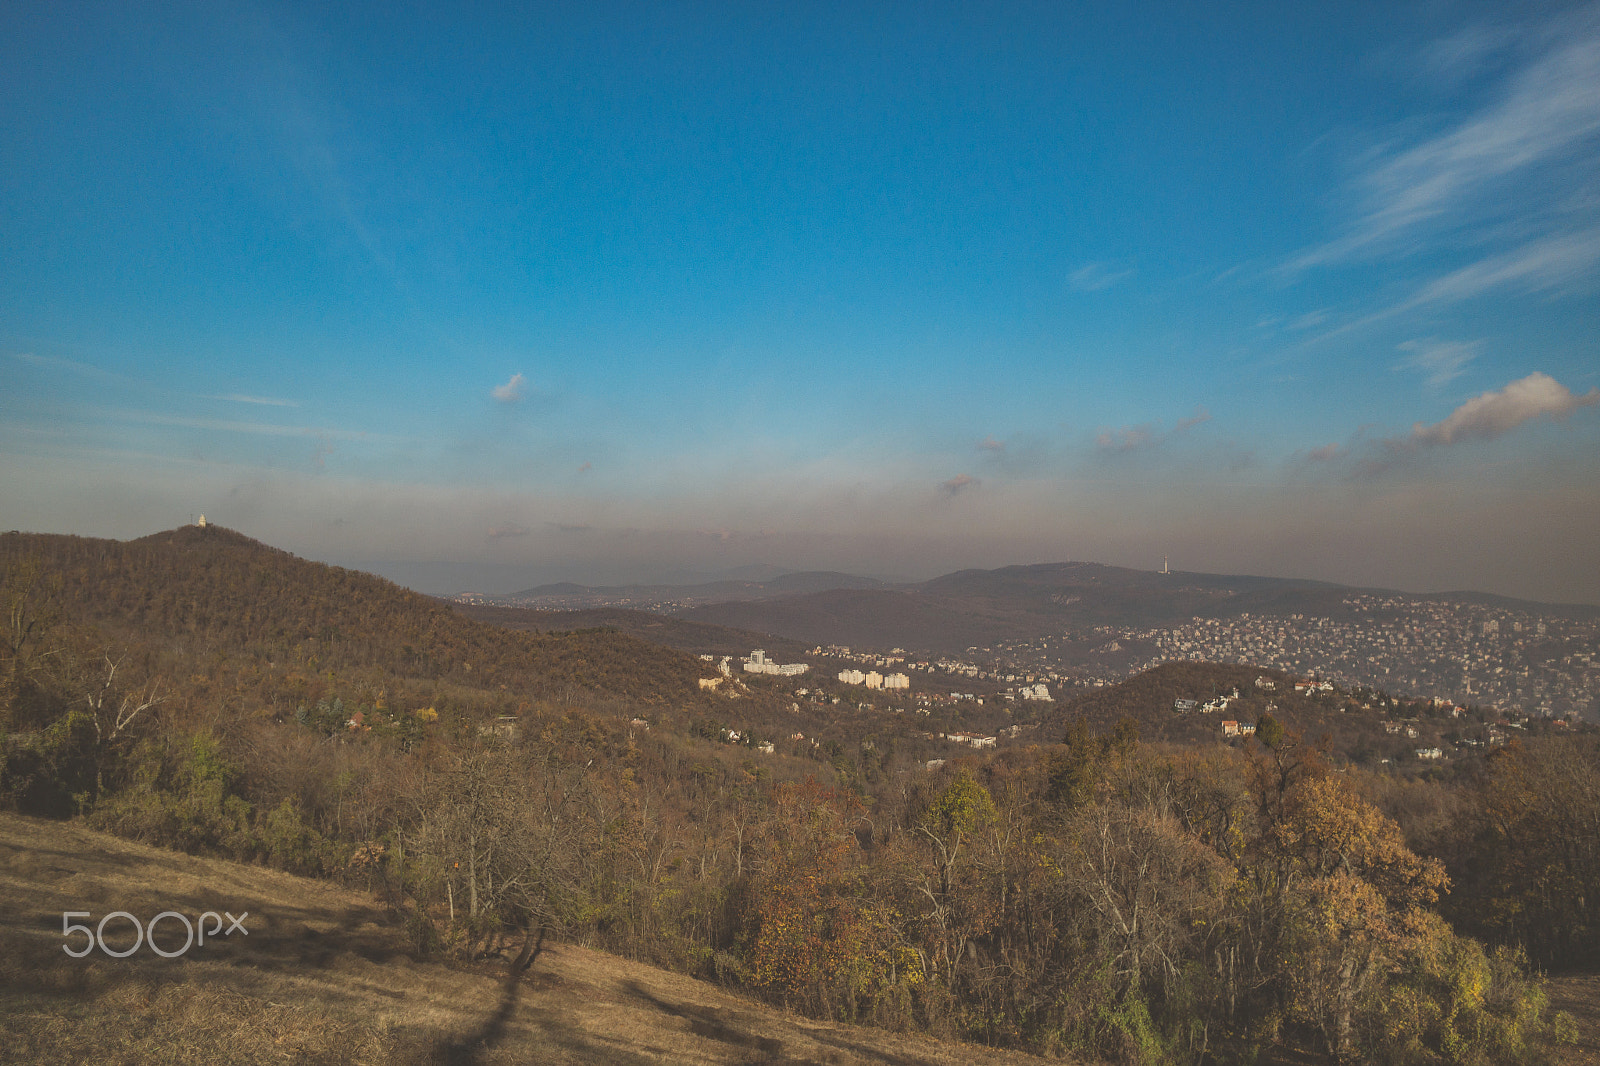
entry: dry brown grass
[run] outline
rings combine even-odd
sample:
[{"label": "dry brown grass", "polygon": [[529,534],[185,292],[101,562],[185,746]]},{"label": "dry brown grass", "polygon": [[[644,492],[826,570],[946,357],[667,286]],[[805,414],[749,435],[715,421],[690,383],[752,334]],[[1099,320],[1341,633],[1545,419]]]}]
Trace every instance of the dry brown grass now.
[{"label": "dry brown grass", "polygon": [[1600,1066],[1600,974],[1574,975],[1550,977],[1547,989],[1551,1011],[1566,1011],[1572,1016],[1577,1028],[1577,1043],[1556,1049],[1555,1056],[1565,1066]]},{"label": "dry brown grass", "polygon": [[[519,985],[508,987],[499,979],[504,966],[458,967],[412,961],[400,930],[363,894],[271,871],[148,848],[71,825],[0,814],[0,1062],[213,1063],[799,1063],[981,1066],[1040,1062],[1029,1056],[802,1019],[772,1010],[694,980],[571,945],[548,946]],[[62,911],[127,911],[145,920],[169,908],[193,916],[205,910],[248,912],[249,935],[218,939],[169,961],[143,948],[127,959],[69,957],[62,951]],[[106,928],[127,931],[122,945],[132,944],[132,930],[121,920]]]}]

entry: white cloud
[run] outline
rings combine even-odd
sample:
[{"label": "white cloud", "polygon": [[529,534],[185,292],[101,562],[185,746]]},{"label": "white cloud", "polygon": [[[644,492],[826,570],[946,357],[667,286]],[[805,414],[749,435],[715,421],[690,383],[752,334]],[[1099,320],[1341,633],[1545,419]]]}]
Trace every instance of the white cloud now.
[{"label": "white cloud", "polygon": [[524,374],[517,372],[512,375],[507,382],[491,389],[491,397],[500,403],[514,403],[524,398],[526,381]]},{"label": "white cloud", "polygon": [[1005,452],[1006,446],[1005,442],[996,440],[991,434],[982,440],[977,442],[975,446],[978,450],[995,453]]},{"label": "white cloud", "polygon": [[1416,423],[1405,443],[1413,445],[1449,445],[1464,441],[1494,439],[1539,416],[1545,416],[1558,421],[1563,420],[1578,408],[1600,403],[1600,388],[1594,388],[1579,397],[1544,373],[1535,372],[1498,390],[1486,392],[1464,403],[1443,420],[1431,425]]},{"label": "white cloud", "polygon": [[1330,443],[1311,450],[1308,457],[1312,462],[1326,462],[1340,457],[1345,452],[1338,443]]},{"label": "white cloud", "polygon": [[1399,350],[1409,353],[1408,357],[1400,363],[1400,368],[1416,370],[1426,373],[1429,386],[1441,386],[1461,375],[1468,364],[1476,358],[1482,346],[1482,341],[1465,342],[1451,341],[1431,337],[1412,340],[1398,345]]}]

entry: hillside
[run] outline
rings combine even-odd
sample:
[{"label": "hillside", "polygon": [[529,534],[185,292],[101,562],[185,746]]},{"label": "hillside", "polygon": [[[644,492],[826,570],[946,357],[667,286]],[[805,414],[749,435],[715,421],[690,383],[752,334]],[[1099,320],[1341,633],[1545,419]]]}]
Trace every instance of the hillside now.
[{"label": "hillside", "polygon": [[467,617],[499,626],[536,632],[564,632],[602,628],[611,629],[646,642],[686,652],[744,656],[756,647],[763,647],[775,658],[790,662],[805,655],[810,646],[802,642],[724,626],[690,621],[676,616],[618,608],[595,608],[575,610],[547,610],[475,604],[456,604],[455,611]]},{"label": "hillside", "polygon": [[465,617],[448,605],[364,573],[307,561],[224,528],[187,526],[129,542],[11,532],[0,537],[0,573],[19,574],[34,565],[45,577],[32,592],[33,608],[65,628],[94,627],[102,643],[137,652],[147,671],[208,679],[198,694],[243,701],[245,708],[289,712],[302,700],[314,702],[326,692],[328,678],[377,691],[407,682],[489,693],[516,692],[523,697],[564,698],[576,692],[652,702],[697,698],[696,679],[708,673],[694,658],[612,631],[553,633],[516,632]]},{"label": "hillside", "polygon": [[[584,1064],[823,1062],[841,1064],[1019,1064],[1042,1061],[1025,1055],[798,1018],[685,977],[571,944],[549,943],[517,985],[504,984],[505,960],[449,965],[416,961],[400,923],[366,893],[255,867],[161,851],[71,825],[0,815],[0,1058],[14,1062],[197,1063],[523,1063]],[[242,915],[249,935],[234,933],[166,960],[142,946],[126,959],[66,956],[62,912],[86,910],[93,924],[115,909],[147,920],[168,909],[193,917],[208,909]],[[164,950],[176,951],[184,940],[180,924],[170,917],[160,925]],[[119,918],[105,929],[116,950],[132,946],[131,927]]]},{"label": "hillside", "polygon": [[[1457,734],[1469,727],[1465,722],[1420,716],[1418,707],[1399,707],[1377,693],[1354,694],[1338,688],[1327,694],[1296,694],[1293,676],[1280,671],[1227,664],[1171,662],[1136,675],[1123,682],[1084,692],[1037,715],[1037,740],[1054,742],[1065,736],[1071,723],[1080,717],[1096,730],[1108,730],[1124,717],[1133,720],[1142,739],[1182,745],[1208,745],[1223,740],[1222,721],[1254,723],[1269,712],[1287,729],[1301,732],[1314,743],[1326,737],[1330,753],[1339,760],[1415,762],[1408,754],[1418,747],[1439,745],[1445,733]],[[1177,700],[1193,700],[1200,704],[1238,692],[1224,711],[1176,713],[1173,708]],[[1385,720],[1404,717],[1416,731],[1415,736],[1385,731]],[[1257,687],[1257,678],[1272,688]]]}]

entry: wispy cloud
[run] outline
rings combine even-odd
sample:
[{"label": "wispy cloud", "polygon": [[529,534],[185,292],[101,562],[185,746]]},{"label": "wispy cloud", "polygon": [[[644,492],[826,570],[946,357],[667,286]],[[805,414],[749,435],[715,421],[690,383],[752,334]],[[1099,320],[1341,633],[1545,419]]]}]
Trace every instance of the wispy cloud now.
[{"label": "wispy cloud", "polygon": [[1327,462],[1338,458],[1345,454],[1344,449],[1338,443],[1330,443],[1310,450],[1308,457],[1312,462]]},{"label": "wispy cloud", "polygon": [[1474,24],[1424,48],[1418,64],[1424,74],[1450,82],[1457,82],[1476,75],[1497,55],[1514,42],[1514,35],[1507,29]]},{"label": "wispy cloud", "polygon": [[400,438],[332,428],[192,417],[133,411],[105,412],[108,417],[134,422],[171,427],[268,436],[295,437],[308,437],[330,440],[396,440]]},{"label": "wispy cloud", "polygon": [[1102,452],[1123,453],[1159,446],[1174,437],[1211,420],[1211,415],[1201,406],[1193,416],[1180,420],[1170,432],[1163,432],[1158,423],[1153,422],[1118,428],[1101,430],[1095,440],[1095,447]]},{"label": "wispy cloud", "polygon": [[1564,420],[1579,408],[1600,403],[1600,386],[1586,393],[1578,396],[1546,374],[1535,372],[1498,390],[1486,392],[1462,404],[1445,419],[1435,424],[1416,423],[1408,437],[1402,442],[1414,446],[1438,446],[1476,440],[1491,440],[1511,431],[1529,420],[1543,416],[1556,421]]},{"label": "wispy cloud", "polygon": [[528,527],[515,523],[506,523],[489,528],[487,535],[490,540],[499,540],[521,538],[529,535],[531,531]]},{"label": "wispy cloud", "polygon": [[512,375],[506,383],[491,388],[491,397],[500,403],[515,403],[524,398],[526,382],[525,375],[518,371]]},{"label": "wispy cloud", "polygon": [[[1555,43],[1505,81],[1493,102],[1446,131],[1397,153],[1379,157],[1358,180],[1361,208],[1347,234],[1297,258],[1288,268],[1296,270],[1361,255],[1393,251],[1397,241],[1424,227],[1459,225],[1505,205],[1491,202],[1491,193],[1505,182],[1549,166],[1577,161],[1581,167],[1596,160],[1595,136],[1600,123],[1600,20],[1587,16],[1565,33],[1550,33]],[[1534,215],[1548,211],[1550,204],[1524,205]]]},{"label": "wispy cloud", "polygon": [[326,436],[319,435],[312,453],[312,463],[316,469],[321,470],[326,469],[326,459],[334,453],[335,445],[332,439]]},{"label": "wispy cloud", "polygon": [[1528,242],[1508,252],[1490,256],[1439,278],[1425,286],[1398,309],[1407,310],[1427,304],[1458,302],[1497,288],[1512,287],[1531,292],[1564,290],[1591,276],[1600,260],[1600,225],[1575,232],[1557,234]]},{"label": "wispy cloud", "polygon": [[56,357],[39,355],[35,353],[13,353],[12,358],[42,368],[68,371],[85,376],[106,381],[127,381],[132,380],[123,375],[102,369],[92,365]]},{"label": "wispy cloud", "polygon": [[947,496],[954,496],[968,489],[978,487],[982,480],[963,473],[940,483],[940,488]]},{"label": "wispy cloud", "polygon": [[222,401],[255,405],[289,408],[298,408],[301,404],[297,401],[233,393],[231,394],[209,395],[202,398]]},{"label": "wispy cloud", "polygon": [[995,439],[991,434],[975,444],[975,448],[981,452],[998,453],[1003,453],[1006,449],[1006,443]]},{"label": "wispy cloud", "polygon": [[1434,337],[1416,339],[1399,344],[1398,349],[1409,354],[1397,368],[1415,370],[1426,374],[1428,384],[1437,388],[1460,376],[1479,353],[1482,347],[1482,341],[1464,342],[1444,340]]},{"label": "wispy cloud", "polygon": [[1137,272],[1134,267],[1098,261],[1089,263],[1070,274],[1068,278],[1069,284],[1074,290],[1082,292],[1095,292],[1110,288],[1133,276]]},{"label": "wispy cloud", "polygon": [[1103,430],[1097,435],[1095,443],[1097,448],[1103,451],[1120,452],[1128,452],[1153,445],[1158,441],[1159,436],[1153,423],[1146,423],[1134,426]]}]

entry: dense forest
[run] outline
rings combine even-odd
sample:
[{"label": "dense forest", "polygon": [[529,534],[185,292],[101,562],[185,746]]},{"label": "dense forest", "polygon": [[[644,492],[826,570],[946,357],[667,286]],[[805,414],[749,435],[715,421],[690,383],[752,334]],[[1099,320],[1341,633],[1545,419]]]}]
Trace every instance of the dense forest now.
[{"label": "dense forest", "polygon": [[1239,746],[1142,739],[1132,719],[1111,717],[1118,694],[1095,694],[1103,713],[1071,715],[1044,741],[929,766],[906,744],[876,733],[784,748],[763,759],[699,726],[728,703],[698,690],[703,663],[613,632],[535,633],[495,629],[376,579],[299,560],[223,530],[188,528],[130,543],[10,535],[0,538],[0,599],[6,610],[0,667],[0,802],[27,813],[74,818],[149,842],[343,880],[375,891],[420,954],[510,959],[547,934],[678,968],[810,1015],[1123,1063],[1234,1063],[1286,1045],[1354,1063],[1532,1063],[1558,1049],[1570,1023],[1546,1010],[1538,970],[1598,965],[1600,944],[1600,748],[1593,737],[1528,737],[1432,776],[1376,773],[1334,758],[1322,736],[1262,715],[1257,738]]}]

